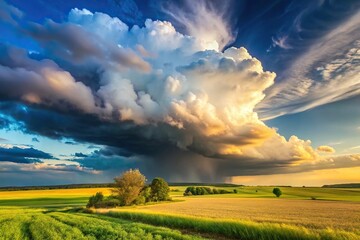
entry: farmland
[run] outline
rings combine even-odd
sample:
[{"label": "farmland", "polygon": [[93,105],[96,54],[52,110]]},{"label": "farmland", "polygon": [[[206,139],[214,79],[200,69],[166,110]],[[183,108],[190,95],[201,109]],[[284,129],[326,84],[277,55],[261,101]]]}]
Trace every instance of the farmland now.
[{"label": "farmland", "polygon": [[187,186],[172,186],[171,195],[175,202],[125,207],[114,209],[101,209],[91,213],[85,213],[79,208],[85,205],[90,195],[100,191],[107,195],[111,194],[109,188],[56,189],[50,190],[0,191],[0,239],[233,239],[355,239],[360,239],[360,189],[354,188],[301,188],[281,187],[283,194],[280,198],[275,198],[271,191],[272,187],[243,187],[237,186],[221,187],[230,191],[236,189],[239,193],[195,196],[185,197],[181,195]]}]

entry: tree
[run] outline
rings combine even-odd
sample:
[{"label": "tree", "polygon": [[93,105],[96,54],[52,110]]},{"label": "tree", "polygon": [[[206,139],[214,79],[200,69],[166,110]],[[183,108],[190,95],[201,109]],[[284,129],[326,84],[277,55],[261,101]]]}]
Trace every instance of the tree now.
[{"label": "tree", "polygon": [[162,178],[161,178],[158,177],[153,179],[151,185],[150,184],[151,192],[151,199],[154,201],[163,201],[168,200],[170,199],[169,195],[170,189],[167,182]]},{"label": "tree", "polygon": [[127,206],[132,204],[138,197],[141,191],[144,187],[146,180],[145,176],[137,169],[130,169],[122,174],[122,175],[115,178],[114,177],[115,183],[115,188],[113,192],[118,199],[120,200],[121,204]]},{"label": "tree", "polygon": [[96,194],[90,197],[86,207],[88,208],[93,207],[94,207],[99,203],[103,201],[104,197],[102,193],[103,192],[97,192]]},{"label": "tree", "polygon": [[273,190],[273,194],[277,195],[276,196],[276,197],[280,197],[282,194],[282,190],[281,192],[280,188],[274,188]]}]

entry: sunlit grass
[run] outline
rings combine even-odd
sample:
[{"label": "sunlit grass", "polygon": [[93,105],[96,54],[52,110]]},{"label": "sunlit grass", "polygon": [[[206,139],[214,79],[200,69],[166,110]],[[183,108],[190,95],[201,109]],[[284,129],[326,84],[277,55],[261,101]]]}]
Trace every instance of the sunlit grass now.
[{"label": "sunlit grass", "polygon": [[258,223],[246,221],[217,220],[206,218],[199,218],[161,214],[155,214],[127,211],[122,211],[118,212],[108,212],[107,215],[133,221],[136,221],[150,224],[180,229],[186,229],[198,232],[208,233],[239,239],[332,239],[336,240],[343,239],[359,239],[360,235],[342,230],[326,229],[310,229],[298,226],[294,226],[283,224]]}]

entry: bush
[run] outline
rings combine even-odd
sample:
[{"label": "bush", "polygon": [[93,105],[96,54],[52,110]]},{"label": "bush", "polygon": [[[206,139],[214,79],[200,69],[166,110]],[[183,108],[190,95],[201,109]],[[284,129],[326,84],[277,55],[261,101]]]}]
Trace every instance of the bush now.
[{"label": "bush", "polygon": [[232,192],[224,189],[220,189],[219,192],[221,194],[225,194],[232,193]]},{"label": "bush", "polygon": [[151,185],[150,184],[151,192],[151,200],[154,201],[165,201],[170,199],[169,195],[170,189],[167,182],[162,178],[157,177],[159,178],[153,178]]},{"label": "bush", "polygon": [[219,191],[218,190],[214,188],[213,190],[213,194],[219,194]]},{"label": "bush", "polygon": [[97,208],[114,208],[118,206],[120,206],[121,203],[119,199],[111,198],[107,199],[106,199],[97,203],[96,203],[94,207]]},{"label": "bush", "polygon": [[311,200],[317,200],[317,198],[313,196],[311,196]]},{"label": "bush", "polygon": [[213,194],[213,192],[211,188],[207,187],[203,187],[205,191],[205,194]]},{"label": "bush", "polygon": [[182,195],[187,196],[192,196],[193,195],[190,191],[188,192],[184,192],[184,194]]},{"label": "bush", "polygon": [[139,196],[135,199],[134,204],[139,205],[145,204],[146,202],[146,200],[144,196],[141,195]]},{"label": "bush", "polygon": [[280,188],[274,188],[273,191],[273,195],[274,193],[276,197],[280,197],[282,194],[282,190],[281,192]]},{"label": "bush", "polygon": [[103,202],[104,197],[102,193],[103,192],[97,192],[96,194],[90,197],[86,207],[88,208],[93,207],[97,206],[95,205],[101,202],[102,200]]},{"label": "bush", "polygon": [[151,200],[151,188],[149,186],[145,186],[141,191],[139,196],[140,196],[144,197],[145,203],[148,202],[152,201]]},{"label": "bush", "polygon": [[233,190],[234,193],[238,193],[238,190],[236,189]]}]

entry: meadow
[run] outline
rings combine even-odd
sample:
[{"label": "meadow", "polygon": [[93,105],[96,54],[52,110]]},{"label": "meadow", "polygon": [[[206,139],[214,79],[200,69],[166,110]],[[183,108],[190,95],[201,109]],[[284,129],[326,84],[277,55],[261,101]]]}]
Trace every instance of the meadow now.
[{"label": "meadow", "polygon": [[360,239],[360,188],[336,188],[281,187],[283,194],[280,198],[275,198],[272,192],[272,187],[250,187],[230,186],[221,188],[232,190],[236,189],[239,193],[213,195],[191,196],[183,197],[183,192],[187,186],[171,186],[171,196],[176,201],[170,202],[112,209],[103,209],[88,211],[83,209],[90,195],[100,191],[106,195],[110,194],[110,188],[96,188],[8,191],[0,191],[0,239]]}]

